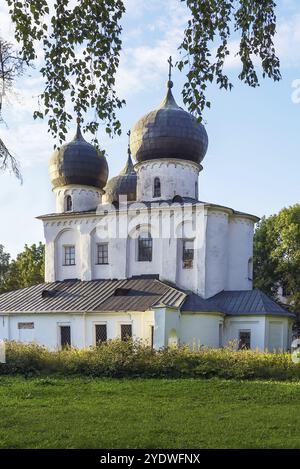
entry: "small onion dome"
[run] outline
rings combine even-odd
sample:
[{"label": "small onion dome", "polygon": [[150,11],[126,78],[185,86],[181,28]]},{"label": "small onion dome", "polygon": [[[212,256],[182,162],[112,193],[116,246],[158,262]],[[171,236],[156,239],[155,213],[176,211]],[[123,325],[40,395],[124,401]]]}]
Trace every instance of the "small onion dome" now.
[{"label": "small onion dome", "polygon": [[76,134],[72,141],[63,145],[54,151],[50,161],[49,168],[50,177],[53,188],[74,184],[78,185],[91,186],[98,188],[103,189],[106,184],[108,176],[108,165],[105,157],[99,154],[95,147],[86,141],[81,134],[80,126],[78,124]]},{"label": "small onion dome", "polygon": [[131,157],[130,150],[128,150],[128,157],[127,162],[123,170],[116,176],[110,179],[104,189],[105,193],[105,198],[107,203],[112,203],[119,202],[119,196],[127,196],[127,201],[136,201],[137,181],[137,177]]},{"label": "small onion dome", "polygon": [[208,145],[208,138],[207,133],[203,125],[197,122],[193,116],[178,106],[173,96],[171,89],[173,85],[172,81],[168,81],[168,91],[165,98],[157,109],[147,114],[136,123],[131,132],[130,145],[133,156],[139,162],[156,159],[165,158],[189,160],[200,164],[206,153]]}]

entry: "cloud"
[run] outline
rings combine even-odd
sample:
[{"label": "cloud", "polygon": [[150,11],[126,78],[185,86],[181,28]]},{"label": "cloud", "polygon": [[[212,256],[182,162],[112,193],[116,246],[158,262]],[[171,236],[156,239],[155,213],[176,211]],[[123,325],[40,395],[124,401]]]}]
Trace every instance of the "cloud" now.
[{"label": "cloud", "polygon": [[290,68],[299,67],[300,63],[300,15],[298,14],[278,23],[277,32],[275,43],[277,52],[279,57],[281,61],[282,67]]},{"label": "cloud", "polygon": [[[175,60],[179,58],[178,47],[183,39],[183,32],[189,16],[186,8],[183,3],[168,1],[163,4],[159,1],[155,0],[151,2],[143,2],[143,10],[149,17],[148,21],[143,18],[144,24],[144,36],[137,45],[132,46],[124,41],[124,47],[121,56],[120,65],[116,79],[116,84],[117,92],[122,96],[128,97],[138,93],[145,89],[151,84],[152,88],[163,76],[167,78],[167,59],[171,54]],[[129,4],[132,1],[140,4],[139,0],[128,0]],[[127,32],[125,26],[125,39]],[[157,17],[156,14],[159,8],[159,13]]]}]

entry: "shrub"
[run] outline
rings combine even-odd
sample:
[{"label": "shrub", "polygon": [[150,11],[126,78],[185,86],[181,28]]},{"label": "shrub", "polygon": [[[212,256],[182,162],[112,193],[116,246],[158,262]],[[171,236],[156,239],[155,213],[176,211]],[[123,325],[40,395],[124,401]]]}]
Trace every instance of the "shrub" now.
[{"label": "shrub", "polygon": [[231,349],[217,349],[201,348],[197,350],[191,350],[187,347],[167,348],[156,351],[140,342],[123,342],[119,340],[114,340],[86,350],[71,349],[56,352],[52,352],[43,347],[33,344],[27,345],[14,342],[7,342],[6,350],[7,364],[0,364],[0,374],[49,375],[61,374],[68,375],[81,375],[93,377],[144,377],[176,378],[180,377],[195,378],[204,378],[219,377],[229,379],[259,379],[282,380],[300,380],[300,365],[293,363],[289,353],[272,353],[253,351],[235,351]]}]

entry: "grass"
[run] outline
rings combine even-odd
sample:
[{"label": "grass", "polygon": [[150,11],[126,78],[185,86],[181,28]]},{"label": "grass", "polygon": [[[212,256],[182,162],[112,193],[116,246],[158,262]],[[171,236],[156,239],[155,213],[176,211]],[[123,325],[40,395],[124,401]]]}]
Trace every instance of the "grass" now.
[{"label": "grass", "polygon": [[0,448],[300,448],[300,382],[291,382],[222,380],[218,378],[208,379],[105,379],[82,377],[52,377],[27,379],[19,376],[1,376],[0,381]]}]

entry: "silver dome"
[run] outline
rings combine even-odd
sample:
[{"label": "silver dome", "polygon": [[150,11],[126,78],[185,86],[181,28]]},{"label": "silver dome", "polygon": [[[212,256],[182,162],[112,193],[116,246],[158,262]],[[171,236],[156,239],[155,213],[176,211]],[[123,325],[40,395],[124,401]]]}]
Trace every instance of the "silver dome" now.
[{"label": "silver dome", "polygon": [[171,91],[173,85],[171,81],[168,82],[168,91],[166,97],[158,108],[142,117],[134,126],[131,132],[130,139],[130,145],[133,156],[139,162],[150,160],[163,158],[182,159],[192,161],[200,164],[206,153],[208,145],[208,138],[207,133],[203,125],[197,122],[195,118],[177,105]]},{"label": "silver dome", "polygon": [[108,176],[108,165],[105,157],[100,155],[95,148],[84,139],[78,125],[76,134],[72,141],[63,145],[59,148],[55,150],[51,158],[49,166],[49,171],[52,184],[54,188],[71,184],[91,186],[103,189],[106,184]]},{"label": "silver dome", "polygon": [[104,189],[106,197],[106,202],[111,203],[118,202],[121,195],[126,195],[128,201],[136,201],[137,181],[137,175],[135,171],[129,150],[127,162],[125,166],[118,176],[111,178]]}]

